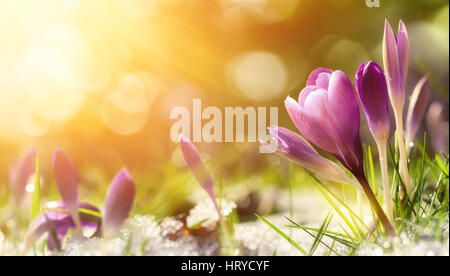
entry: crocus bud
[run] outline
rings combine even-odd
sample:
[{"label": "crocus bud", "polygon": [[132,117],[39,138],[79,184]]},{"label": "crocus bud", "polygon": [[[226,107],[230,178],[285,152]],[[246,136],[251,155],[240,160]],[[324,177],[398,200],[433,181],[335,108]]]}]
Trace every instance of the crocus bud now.
[{"label": "crocus bud", "polygon": [[366,65],[364,62],[360,67],[355,78],[355,86],[365,114],[367,119],[370,131],[377,142],[386,143],[389,136],[390,127],[389,106],[389,99],[386,80],[383,72],[379,65],[375,62],[371,61]]},{"label": "crocus bud", "polygon": [[62,199],[65,205],[69,212],[72,216],[79,231],[81,231],[81,225],[78,212],[78,198],[77,179],[77,175],[74,167],[71,161],[62,151],[58,149],[55,153],[53,157],[53,172],[57,188]]},{"label": "crocus bud", "polygon": [[16,206],[20,205],[23,200],[28,179],[35,171],[35,164],[36,154],[35,150],[29,150],[23,159],[19,160],[19,162],[13,165],[9,171],[9,180],[13,198],[13,200]]},{"label": "crocus bud", "polygon": [[132,208],[135,196],[135,184],[132,178],[126,169],[122,169],[113,180],[108,190],[104,206],[102,227],[103,235],[106,239],[113,237],[129,214]]},{"label": "crocus bud", "polygon": [[[325,179],[332,182],[351,184],[358,188],[360,188],[354,181],[350,179],[340,167],[332,161],[322,157],[314,149],[303,137],[285,128],[274,126],[276,127],[269,128],[269,132],[274,142],[280,147],[276,151],[277,154],[285,158],[298,164]],[[263,144],[269,145],[263,142]]]},{"label": "crocus bud", "polygon": [[400,20],[398,31],[398,36],[395,35],[388,21],[386,19],[385,26],[383,48],[383,55],[384,67],[389,90],[389,95],[394,108],[403,109],[405,98],[405,87],[409,61],[409,43],[408,34],[404,23]]},{"label": "crocus bud", "polygon": [[406,141],[407,145],[413,142],[420,126],[424,115],[428,106],[430,95],[430,89],[428,79],[424,76],[417,84],[415,88],[411,97],[407,115],[406,128]]},{"label": "crocus bud", "polygon": [[181,136],[180,141],[180,148],[186,164],[196,179],[202,187],[207,193],[211,199],[214,205],[219,217],[221,221],[223,220],[221,211],[218,204],[216,196],[214,192],[213,186],[214,182],[211,176],[204,165],[197,149],[191,141],[185,136]]},{"label": "crocus bud", "polygon": [[311,73],[306,86],[300,93],[298,102],[289,97],[285,101],[286,108],[291,118],[299,131],[307,140],[336,157],[341,163],[355,175],[363,175],[363,158],[361,142],[359,134],[360,122],[359,107],[355,93],[351,82],[345,74],[341,71],[333,71],[329,69],[319,68]]},{"label": "crocus bud", "polygon": [[198,151],[191,141],[185,136],[181,136],[180,141],[180,148],[186,164],[193,174],[196,179],[209,195],[213,193],[213,181],[211,176],[205,167],[202,161]]},{"label": "crocus bud", "polygon": [[444,107],[442,103],[438,102],[433,102],[430,106],[428,111],[426,121],[427,119],[427,127],[429,135],[431,138],[431,143],[435,152],[439,154],[442,152],[447,153],[448,151],[448,144],[449,126],[448,122],[444,122]]}]

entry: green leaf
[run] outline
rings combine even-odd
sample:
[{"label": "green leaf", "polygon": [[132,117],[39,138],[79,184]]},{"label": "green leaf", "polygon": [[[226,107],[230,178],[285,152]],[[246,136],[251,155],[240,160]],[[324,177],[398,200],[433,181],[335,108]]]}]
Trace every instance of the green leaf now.
[{"label": "green leaf", "polygon": [[304,255],[307,256],[308,254],[308,252],[299,245],[282,231],[268,221],[262,217],[256,214],[254,215],[261,220],[269,226],[284,238],[292,245],[297,249]]},{"label": "green leaf", "polygon": [[436,154],[435,156],[435,160],[438,167],[446,176],[448,179],[449,174],[449,170],[447,166],[445,165],[443,161],[440,157],[440,156]]},{"label": "green leaf", "polygon": [[36,218],[40,213],[40,185],[39,166],[39,161],[37,155],[36,157],[36,166],[35,170],[34,189],[32,203],[32,219]]}]

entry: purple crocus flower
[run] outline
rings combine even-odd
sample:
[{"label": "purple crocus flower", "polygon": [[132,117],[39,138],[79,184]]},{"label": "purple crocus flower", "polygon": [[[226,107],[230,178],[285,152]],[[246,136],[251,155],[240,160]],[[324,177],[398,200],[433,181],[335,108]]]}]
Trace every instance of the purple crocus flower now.
[{"label": "purple crocus flower", "polygon": [[116,176],[112,182],[107,193],[103,211],[104,211],[103,216],[102,232],[105,239],[109,239],[113,237],[129,214],[132,208],[135,197],[135,184],[131,176],[126,169],[122,169]]},{"label": "purple crocus flower", "polygon": [[55,153],[53,157],[53,171],[56,184],[58,190],[64,203],[75,222],[77,228],[81,233],[81,226],[80,219],[78,213],[78,198],[77,179],[77,175],[74,167],[71,161],[62,151],[58,149]]},{"label": "purple crocus flower", "polygon": [[389,92],[392,104],[396,108],[403,108],[405,100],[405,87],[409,61],[409,43],[408,34],[404,23],[400,20],[398,31],[398,36],[396,36],[387,19],[385,23],[384,39],[383,44],[383,53],[384,67],[389,89]]},{"label": "purple crocus flower", "polygon": [[391,195],[391,188],[389,183],[388,174],[387,155],[386,144],[389,137],[390,127],[389,104],[389,97],[386,79],[383,71],[376,62],[371,61],[367,64],[363,63],[358,70],[355,79],[355,86],[362,106],[367,119],[369,128],[376,142],[378,148],[380,164],[381,169],[384,195],[384,201],[388,215],[393,222],[394,207]]},{"label": "purple crocus flower", "polygon": [[405,192],[411,191],[410,179],[407,162],[407,155],[404,138],[403,112],[405,101],[405,89],[409,60],[409,43],[408,34],[405,25],[401,20],[399,24],[398,34],[396,37],[388,21],[386,19],[385,26],[383,48],[383,57],[385,74],[387,79],[389,96],[394,113],[396,124],[398,141],[399,145],[400,159],[399,164],[401,177],[402,177],[408,191]]},{"label": "purple crocus flower", "polygon": [[351,82],[345,74],[341,71],[333,71],[329,69],[322,68],[318,68],[311,73],[307,81],[307,85],[300,93],[298,102],[288,96],[285,102],[286,108],[291,118],[298,129],[303,136],[312,143],[336,157],[358,180],[388,234],[394,236],[395,232],[385,214],[374,195],[368,183],[364,172],[361,139],[359,134],[360,124],[359,105]]},{"label": "purple crocus flower", "polygon": [[[45,207],[46,212],[37,216],[30,225],[27,235],[25,248],[27,249],[44,234],[48,234],[49,249],[58,249],[69,229],[76,229],[76,226],[63,201],[60,201],[47,203]],[[98,230],[101,221],[101,217],[95,215],[82,210],[78,212],[81,219],[82,228]],[[101,211],[94,206],[86,203],[80,203],[78,207],[98,213]]]},{"label": "purple crocus flower", "polygon": [[376,62],[371,61],[367,64],[363,63],[359,68],[355,78],[355,82],[356,90],[368,122],[369,128],[375,140],[386,143],[389,136],[390,127],[389,106],[389,99],[387,85],[384,73],[380,67]]},{"label": "purple crocus flower", "polygon": [[[315,173],[321,177],[332,182],[341,183],[345,183],[353,185],[358,188],[361,188],[353,182],[337,164],[319,155],[315,149],[301,136],[285,128],[275,126],[269,129],[269,132],[276,145],[281,149],[274,150],[277,154],[300,165],[305,168]],[[268,146],[270,145],[261,141],[264,145]]]},{"label": "purple crocus flower", "polygon": [[25,188],[28,180],[31,175],[35,173],[36,151],[33,149],[27,152],[24,158],[20,160],[10,168],[9,173],[9,180],[13,198],[14,203],[16,206],[20,205],[23,200],[25,192]]},{"label": "purple crocus flower", "polygon": [[[413,142],[418,131],[425,113],[428,106],[430,95],[430,88],[429,83],[427,77],[423,77],[417,84],[415,88],[411,97],[407,115],[406,124],[406,141],[407,145]],[[410,149],[410,147],[407,148]]]},{"label": "purple crocus flower", "polygon": [[342,71],[333,71],[329,69],[322,68],[318,68],[311,73],[307,82],[307,86],[301,91],[298,102],[288,96],[285,102],[286,108],[290,116],[297,128],[304,137],[312,143],[336,157],[340,162],[356,176],[364,175],[363,168],[363,156],[360,136],[359,135],[360,122],[359,107],[351,81],[348,78]]},{"label": "purple crocus flower", "polygon": [[202,187],[207,193],[211,199],[215,207],[219,217],[222,221],[222,216],[213,188],[214,183],[212,178],[202,161],[199,153],[197,149],[191,141],[185,136],[181,136],[180,141],[180,148],[186,164],[196,179]]},{"label": "purple crocus flower", "polygon": [[447,153],[448,145],[448,135],[449,127],[448,122],[444,122],[444,107],[442,103],[438,102],[433,102],[430,106],[428,111],[426,121],[427,119],[427,126],[428,132],[431,138],[431,143],[435,152],[439,154],[442,152]]}]

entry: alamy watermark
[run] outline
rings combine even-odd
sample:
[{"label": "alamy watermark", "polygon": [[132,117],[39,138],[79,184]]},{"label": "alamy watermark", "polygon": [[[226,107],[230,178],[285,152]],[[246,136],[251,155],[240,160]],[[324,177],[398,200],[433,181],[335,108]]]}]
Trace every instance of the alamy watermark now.
[{"label": "alamy watermark", "polygon": [[201,99],[193,99],[192,114],[188,108],[183,106],[179,106],[172,109],[170,115],[170,119],[177,120],[172,126],[170,130],[170,136],[172,141],[177,143],[181,134],[189,138],[194,142],[204,142],[208,143],[215,142],[224,142],[228,143],[235,142],[258,142],[263,141],[269,145],[260,145],[259,149],[260,153],[271,153],[275,151],[276,147],[273,142],[268,133],[267,127],[278,125],[278,107],[240,107],[242,106],[221,108],[214,106],[209,106],[203,109]]}]

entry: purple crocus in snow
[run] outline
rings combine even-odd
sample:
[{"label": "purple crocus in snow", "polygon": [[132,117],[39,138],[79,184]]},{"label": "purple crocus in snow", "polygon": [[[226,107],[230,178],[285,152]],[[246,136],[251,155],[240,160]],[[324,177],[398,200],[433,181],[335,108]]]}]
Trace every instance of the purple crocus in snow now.
[{"label": "purple crocus in snow", "polygon": [[103,211],[102,233],[106,240],[113,237],[119,229],[122,224],[128,216],[132,208],[135,197],[135,183],[131,176],[126,169],[122,169],[115,177],[110,186],[107,193]]},{"label": "purple crocus in snow", "polygon": [[36,151],[33,149],[27,152],[23,159],[21,159],[10,168],[9,173],[9,181],[13,199],[15,206],[19,206],[22,202],[25,194],[25,190],[27,182],[31,175],[33,175],[35,171]]},{"label": "purple crocus in snow", "polygon": [[393,216],[394,210],[393,201],[391,197],[391,188],[389,184],[387,158],[387,149],[386,145],[389,137],[390,127],[389,104],[389,100],[387,84],[383,71],[376,62],[370,61],[369,63],[361,65],[356,74],[355,81],[356,90],[366,117],[367,119],[369,128],[376,142],[378,148],[380,164],[381,169],[384,195],[384,200],[389,218],[393,221]]},{"label": "purple crocus in snow", "polygon": [[417,84],[410,99],[406,122],[406,143],[408,146],[408,153],[411,148],[410,142],[412,144],[414,140],[421,124],[425,113],[428,106],[430,95],[430,88],[429,83],[427,77],[423,77]]},{"label": "purple crocus in snow", "polygon": [[53,157],[53,172],[57,188],[61,197],[63,202],[68,210],[74,221],[80,234],[82,232],[78,209],[78,196],[77,179],[77,175],[74,167],[71,161],[62,151],[58,149],[55,153]]},{"label": "purple crocus in snow", "polygon": [[394,33],[388,21],[386,19],[385,26],[383,48],[383,57],[385,74],[387,79],[389,96],[394,113],[396,123],[398,144],[399,144],[400,158],[400,173],[408,190],[410,190],[410,178],[407,163],[407,155],[404,138],[403,113],[405,101],[405,89],[409,60],[409,43],[408,34],[404,23],[400,20],[397,37]]},{"label": "purple crocus in snow", "polygon": [[359,105],[351,82],[345,74],[341,71],[333,71],[329,69],[322,68],[318,68],[311,73],[307,81],[307,85],[300,93],[298,102],[288,96],[285,102],[286,108],[292,120],[300,132],[307,140],[336,157],[359,181],[371,204],[383,224],[385,229],[389,235],[395,235],[394,230],[374,195],[368,183],[364,172],[363,163],[363,155],[361,141],[359,133],[360,124]]},{"label": "purple crocus in snow", "polygon": [[212,178],[202,161],[199,153],[197,149],[191,141],[185,136],[181,136],[180,141],[180,148],[186,164],[198,182],[207,193],[211,199],[215,207],[219,217],[222,222],[222,216],[213,188],[214,183]]},{"label": "purple crocus in snow", "polygon": [[[48,243],[50,249],[60,249],[64,238],[69,229],[76,229],[76,226],[63,201],[48,202],[44,208],[44,213],[37,216],[30,225],[28,231],[25,243],[25,250],[31,247],[32,244],[45,234],[48,234]],[[79,212],[82,227],[88,229],[93,229],[95,233],[100,225],[101,217],[94,214],[100,212],[100,210],[94,206],[86,203],[80,203],[78,208],[81,208]]]},{"label": "purple crocus in snow", "polygon": [[[298,164],[325,179],[332,182],[349,184],[354,186],[360,188],[353,180],[349,178],[341,168],[335,163],[319,155],[315,149],[306,141],[306,139],[296,133],[281,127],[276,126],[269,128],[269,132],[276,145],[280,148],[275,150],[277,154],[285,158]],[[263,141],[260,142],[268,147],[271,146]]]}]

